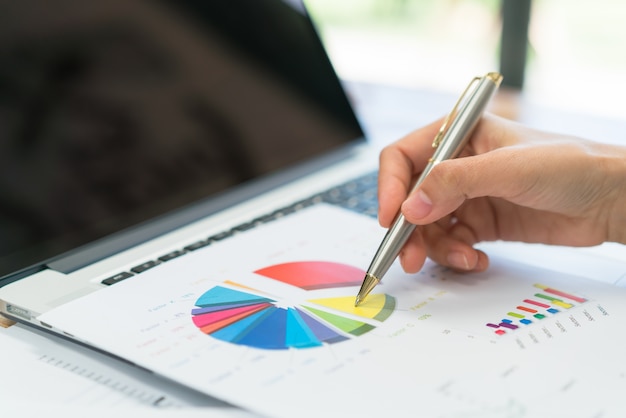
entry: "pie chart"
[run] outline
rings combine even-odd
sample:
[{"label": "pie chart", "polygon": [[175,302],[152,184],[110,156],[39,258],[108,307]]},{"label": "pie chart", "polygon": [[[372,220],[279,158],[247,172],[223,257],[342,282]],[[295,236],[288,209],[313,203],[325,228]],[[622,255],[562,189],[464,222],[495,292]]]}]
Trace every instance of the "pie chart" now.
[{"label": "pie chart", "polygon": [[193,323],[202,332],[221,341],[262,349],[305,349],[343,341],[360,336],[374,329],[393,313],[396,303],[395,298],[386,294],[372,294],[358,307],[354,306],[355,296],[315,297],[315,290],[360,286],[365,272],[352,266],[340,263],[321,261],[299,261],[270,266],[254,272],[270,280],[275,280],[307,291],[312,297],[285,307],[285,303],[254,289],[229,281],[211,288],[198,298],[191,313]]}]

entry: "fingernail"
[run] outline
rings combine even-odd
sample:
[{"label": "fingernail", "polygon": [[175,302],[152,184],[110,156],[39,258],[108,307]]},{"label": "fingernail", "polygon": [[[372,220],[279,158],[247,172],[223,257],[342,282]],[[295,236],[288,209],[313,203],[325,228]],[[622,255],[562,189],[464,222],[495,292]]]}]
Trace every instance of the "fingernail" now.
[{"label": "fingernail", "polygon": [[405,216],[408,215],[412,218],[419,219],[423,218],[431,212],[432,208],[432,202],[428,196],[420,189],[412,196],[406,201],[403,209],[405,209]]},{"label": "fingernail", "polygon": [[468,260],[466,256],[463,252],[450,252],[447,257],[447,260],[450,266],[459,269],[465,270],[469,270],[470,268]]}]

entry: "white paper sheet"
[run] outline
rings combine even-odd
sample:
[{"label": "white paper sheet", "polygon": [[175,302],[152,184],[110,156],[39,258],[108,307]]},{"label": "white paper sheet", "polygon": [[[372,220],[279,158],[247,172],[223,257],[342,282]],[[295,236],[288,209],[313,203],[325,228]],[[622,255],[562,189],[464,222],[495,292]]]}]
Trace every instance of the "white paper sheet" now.
[{"label": "white paper sheet", "polygon": [[55,337],[51,339],[34,330],[15,325],[9,328],[0,328],[0,405],[3,413],[15,412],[19,417],[40,416],[42,412],[58,411],[67,417],[99,414],[110,416],[112,412],[124,416],[145,417],[192,416],[196,413],[203,413],[205,417],[251,417],[252,415],[214,399],[198,394],[153,376],[146,372]]},{"label": "white paper sheet", "polygon": [[555,408],[593,415],[626,412],[626,401],[608,395],[626,389],[621,353],[626,347],[620,332],[626,318],[625,290],[600,282],[495,258],[487,273],[461,276],[429,263],[419,274],[407,275],[395,264],[383,281],[358,309],[352,306],[366,267],[384,232],[372,219],[320,204],[151,269],[142,274],[43,315],[42,320],[91,344],[195,389],[268,416],[282,417],[353,416],[371,417],[391,413],[395,416],[504,416],[502,412],[542,413]]}]

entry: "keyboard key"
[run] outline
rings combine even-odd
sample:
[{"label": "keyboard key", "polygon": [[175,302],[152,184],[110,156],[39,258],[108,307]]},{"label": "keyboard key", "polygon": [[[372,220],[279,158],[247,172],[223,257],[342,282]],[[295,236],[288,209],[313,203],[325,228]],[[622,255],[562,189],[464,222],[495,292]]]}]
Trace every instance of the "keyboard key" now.
[{"label": "keyboard key", "polygon": [[176,250],[165,255],[158,257],[158,260],[165,262],[173,259],[185,254],[185,251],[180,250]]},{"label": "keyboard key", "polygon": [[204,240],[198,241],[185,247],[184,246],[184,250],[189,251],[194,251],[196,250],[207,246],[210,245],[211,241],[207,239],[208,240]]},{"label": "keyboard key", "polygon": [[122,272],[101,281],[102,284],[107,285],[112,285],[124,280],[128,278],[133,276],[133,274],[128,272]]},{"label": "keyboard key", "polygon": [[157,261],[152,260],[143,263],[130,269],[133,273],[138,274],[156,266],[156,265],[161,264]]},{"label": "keyboard key", "polygon": [[250,222],[242,224],[241,224],[233,228],[233,230],[237,232],[242,232],[253,228],[257,225],[256,224],[255,222]]},{"label": "keyboard key", "polygon": [[233,231],[231,230],[229,231],[225,231],[212,236],[208,239],[211,241],[218,241],[224,239],[233,235]]}]

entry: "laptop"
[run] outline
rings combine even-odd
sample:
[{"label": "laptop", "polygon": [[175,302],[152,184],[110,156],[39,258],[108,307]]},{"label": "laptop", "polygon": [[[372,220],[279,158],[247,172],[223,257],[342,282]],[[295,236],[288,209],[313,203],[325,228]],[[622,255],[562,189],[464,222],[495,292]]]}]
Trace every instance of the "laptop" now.
[{"label": "laptop", "polygon": [[47,330],[37,317],[66,303],[136,277],[155,267],[248,232],[257,226],[323,202],[376,217],[376,159],[303,3],[299,0],[159,1],[133,1],[83,2],[76,0],[2,2],[3,23],[0,27],[0,238],[0,312],[10,319]]}]

